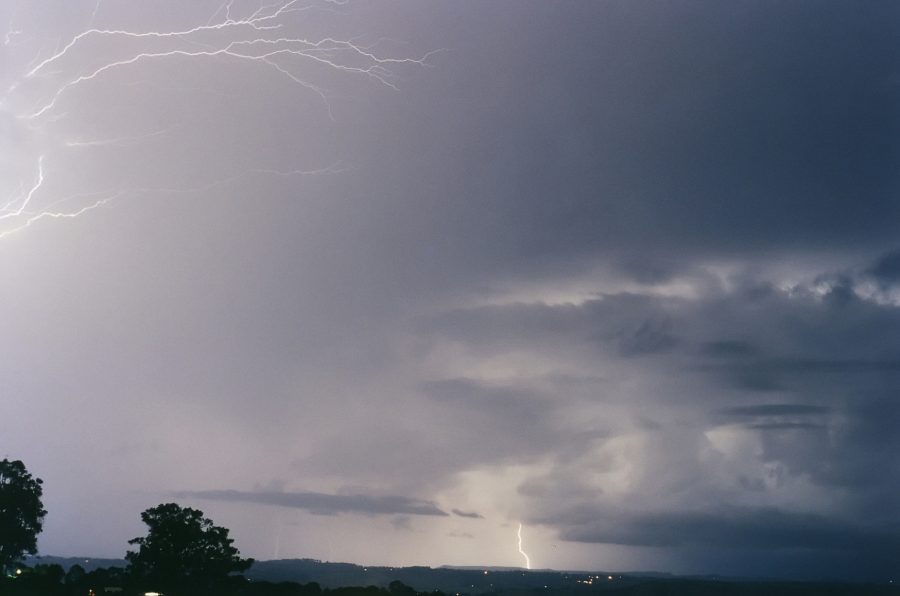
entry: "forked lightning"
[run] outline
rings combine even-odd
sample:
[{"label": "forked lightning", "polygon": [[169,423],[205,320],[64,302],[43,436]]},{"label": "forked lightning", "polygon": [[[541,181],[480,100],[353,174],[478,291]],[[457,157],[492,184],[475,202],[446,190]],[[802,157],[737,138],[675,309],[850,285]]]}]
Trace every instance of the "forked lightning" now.
[{"label": "forked lightning", "polygon": [[[66,139],[55,128],[58,122],[69,117],[63,106],[71,89],[91,84],[112,71],[141,68],[147,63],[184,60],[206,61],[217,67],[227,67],[228,61],[239,61],[268,69],[320,97],[330,118],[332,114],[326,91],[303,74],[304,65],[316,65],[351,75],[363,76],[392,89],[397,89],[394,68],[404,65],[424,66],[432,51],[417,58],[399,58],[380,55],[377,50],[350,39],[312,38],[291,34],[300,13],[316,9],[334,11],[343,6],[343,2],[331,0],[316,4],[290,0],[260,7],[239,18],[233,0],[219,7],[207,22],[180,29],[147,31],[97,27],[93,25],[103,7],[98,0],[88,8],[90,28],[77,33],[59,49],[46,57],[33,60],[20,77],[8,85],[6,95],[0,97],[0,116],[17,129],[13,139],[27,138],[39,154],[31,168],[20,167],[16,190],[0,200],[0,239],[27,228],[40,220],[76,217],[124,195],[152,192],[191,192],[224,184],[242,176],[257,175],[287,176],[340,172],[338,166],[309,170],[297,168],[284,171],[273,167],[235,169],[227,179],[201,182],[190,188],[152,188],[117,185],[74,193],[68,196],[51,196],[44,179],[55,174],[53,156],[68,151],[85,151],[108,146],[131,146],[165,134],[168,129],[134,135],[122,134],[112,138]],[[87,41],[102,38],[121,42],[126,55],[99,65],[88,60]],[[26,92],[49,81],[54,84],[36,100]],[[8,46],[14,36],[24,34],[10,22],[4,42]]]}]

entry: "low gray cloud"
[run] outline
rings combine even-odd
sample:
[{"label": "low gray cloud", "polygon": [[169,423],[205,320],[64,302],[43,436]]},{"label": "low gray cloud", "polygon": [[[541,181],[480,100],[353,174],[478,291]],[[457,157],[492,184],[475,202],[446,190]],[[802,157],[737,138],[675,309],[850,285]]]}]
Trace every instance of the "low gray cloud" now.
[{"label": "low gray cloud", "polygon": [[476,512],[470,512],[462,511],[458,509],[452,509],[451,512],[455,515],[461,517],[475,519],[484,519],[484,516]]},{"label": "low gray cloud", "polygon": [[[721,547],[732,549],[761,549],[778,550],[807,549],[848,551],[887,552],[900,548],[900,527],[886,527],[848,523],[825,516],[777,510],[772,508],[740,509],[733,508],[711,513],[673,511],[632,515],[600,510],[591,514],[591,519],[582,519],[580,515],[573,518],[578,523],[560,533],[564,539],[582,542],[594,542],[638,546],[665,546],[698,545]],[[600,519],[616,521],[596,521]]]},{"label": "low gray cloud", "polygon": [[829,408],[822,406],[803,404],[763,404],[765,405],[743,406],[739,406],[722,410],[720,413],[726,416],[743,417],[776,416],[782,416],[820,414],[824,414],[828,412]]},{"label": "low gray cloud", "polygon": [[369,515],[394,515],[398,514],[432,516],[447,516],[448,514],[436,506],[433,502],[399,496],[348,495],[311,492],[240,491],[235,490],[207,490],[203,491],[185,491],[178,495],[216,501],[239,502],[269,505],[306,510],[316,515],[335,515],[345,513],[357,513]]},{"label": "low gray cloud", "polygon": [[822,429],[827,428],[828,416],[832,411],[830,407],[806,404],[762,404],[751,406],[738,406],[717,411],[714,416],[718,422],[742,424],[748,428],[763,430],[789,430]]}]

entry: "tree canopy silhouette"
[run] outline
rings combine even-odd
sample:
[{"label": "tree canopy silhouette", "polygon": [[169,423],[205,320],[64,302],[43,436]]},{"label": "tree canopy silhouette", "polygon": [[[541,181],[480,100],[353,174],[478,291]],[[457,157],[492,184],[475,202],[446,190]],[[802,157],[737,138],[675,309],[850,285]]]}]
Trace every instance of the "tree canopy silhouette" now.
[{"label": "tree canopy silhouette", "polygon": [[208,588],[226,579],[230,574],[242,572],[249,568],[254,560],[240,558],[238,549],[232,546],[233,540],[229,538],[227,529],[213,524],[210,519],[203,517],[203,512],[192,508],[183,508],[174,503],[167,503],[145,510],[140,516],[149,529],[147,536],[131,539],[129,543],[138,547],[138,551],[127,551],[126,556],[129,574],[142,582],[163,588],[183,587]]},{"label": "tree canopy silhouette", "polygon": [[19,560],[25,554],[35,554],[37,550],[37,536],[42,529],[43,519],[46,514],[41,499],[43,491],[41,479],[33,477],[27,470],[22,461],[3,459],[0,463],[0,571]]}]

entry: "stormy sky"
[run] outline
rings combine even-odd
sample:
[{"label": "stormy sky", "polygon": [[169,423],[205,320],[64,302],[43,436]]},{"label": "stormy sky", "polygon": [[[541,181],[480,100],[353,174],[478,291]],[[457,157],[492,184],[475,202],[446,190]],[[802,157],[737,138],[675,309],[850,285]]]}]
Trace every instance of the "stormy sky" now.
[{"label": "stormy sky", "polygon": [[540,2],[536,0],[281,3],[94,0],[10,1],[0,2],[0,376],[3,380],[0,455],[22,460],[45,484],[46,525],[38,546],[43,554],[120,557],[129,539],[144,533],[139,512],[167,500],[199,508],[231,532],[243,554],[261,559],[303,557],[374,564],[523,565],[515,531],[535,567],[884,579],[900,565],[900,199],[900,4],[885,2]]}]

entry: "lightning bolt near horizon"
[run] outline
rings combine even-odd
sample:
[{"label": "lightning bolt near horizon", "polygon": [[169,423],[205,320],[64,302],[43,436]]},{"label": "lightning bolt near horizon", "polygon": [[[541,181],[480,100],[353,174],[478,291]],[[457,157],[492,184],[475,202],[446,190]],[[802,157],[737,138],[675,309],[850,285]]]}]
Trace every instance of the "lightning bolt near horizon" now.
[{"label": "lightning bolt near horizon", "polygon": [[[347,167],[335,164],[306,168],[266,162],[230,167],[227,173],[214,178],[199,176],[188,183],[149,185],[145,182],[116,180],[113,174],[103,179],[104,150],[123,150],[151,142],[165,148],[169,131],[191,125],[190,117],[184,122],[156,122],[151,130],[124,130],[108,137],[78,131],[80,110],[87,104],[75,90],[88,89],[117,72],[143,74],[146,68],[176,69],[186,61],[208,64],[211,69],[228,69],[242,64],[281,79],[318,99],[329,119],[335,118],[327,88],[315,78],[323,69],[345,76],[356,76],[393,90],[398,89],[396,69],[403,66],[425,66],[433,51],[417,57],[395,57],[379,51],[380,41],[368,46],[358,41],[328,36],[312,37],[298,33],[304,14],[316,10],[339,13],[346,4],[344,0],[283,0],[244,9],[245,3],[230,0],[219,6],[208,19],[168,30],[95,27],[102,0],[95,0],[84,3],[88,28],[74,33],[50,52],[38,48],[36,56],[23,55],[21,73],[17,77],[11,68],[2,79],[7,91],[0,98],[0,163],[4,166],[0,176],[0,240],[45,219],[75,218],[127,195],[198,192],[253,176],[301,176],[338,173]],[[23,54],[29,33],[17,9],[10,18],[3,44]],[[64,177],[77,174],[86,157],[101,173],[91,187],[79,188]],[[66,162],[77,154],[77,166]],[[132,120],[139,122],[139,111]]]},{"label": "lightning bolt near horizon", "polygon": [[531,564],[530,559],[526,552],[523,550],[523,546],[522,531],[523,527],[522,523],[518,523],[517,537],[518,541],[517,545],[519,553],[524,557],[526,565],[526,569],[531,570]]}]

